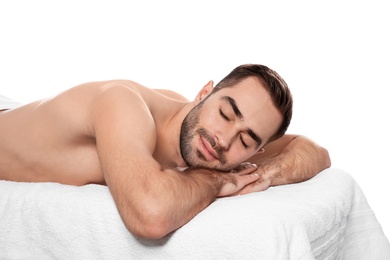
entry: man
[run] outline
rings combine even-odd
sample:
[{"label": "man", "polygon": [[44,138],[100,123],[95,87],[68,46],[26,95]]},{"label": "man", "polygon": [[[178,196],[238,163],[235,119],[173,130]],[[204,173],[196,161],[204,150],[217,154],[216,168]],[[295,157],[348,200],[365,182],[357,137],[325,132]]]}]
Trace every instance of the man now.
[{"label": "man", "polygon": [[13,109],[0,112],[0,179],[16,181],[39,182],[55,182],[74,185],[93,183],[108,185],[124,224],[134,235],[149,238],[159,238],[182,226],[217,198],[265,190],[270,186],[304,181],[331,165],[327,150],[302,136],[284,135],[290,122],[292,111],[292,99],[287,85],[277,73],[265,66],[249,64],[237,67],[214,88],[211,80],[200,91],[194,101],[190,102],[178,94],[167,90],[152,90],[131,81],[119,80],[86,83],[70,89],[52,98],[35,102]]}]

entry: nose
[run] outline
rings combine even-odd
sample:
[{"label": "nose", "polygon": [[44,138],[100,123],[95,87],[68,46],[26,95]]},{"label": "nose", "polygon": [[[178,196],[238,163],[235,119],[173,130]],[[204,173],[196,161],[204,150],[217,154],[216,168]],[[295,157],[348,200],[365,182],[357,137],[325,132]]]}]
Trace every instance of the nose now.
[{"label": "nose", "polygon": [[229,128],[219,131],[215,133],[215,139],[217,144],[220,148],[224,150],[228,150],[229,149],[233,139],[235,135],[234,133],[234,129],[233,127],[229,127]]}]

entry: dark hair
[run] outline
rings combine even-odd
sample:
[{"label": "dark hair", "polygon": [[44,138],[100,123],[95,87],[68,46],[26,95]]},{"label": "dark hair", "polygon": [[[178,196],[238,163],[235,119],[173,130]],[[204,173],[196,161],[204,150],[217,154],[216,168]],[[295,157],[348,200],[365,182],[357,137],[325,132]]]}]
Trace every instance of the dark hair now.
[{"label": "dark hair", "polygon": [[292,111],[293,99],[287,84],[277,72],[263,65],[257,64],[245,64],[235,68],[215,86],[212,93],[226,87],[231,87],[237,84],[244,79],[248,77],[253,76],[259,79],[269,93],[271,97],[273,103],[276,107],[283,117],[282,123],[276,133],[270,138],[269,142],[277,139],[283,136],[287,130],[291,120],[292,116]]}]

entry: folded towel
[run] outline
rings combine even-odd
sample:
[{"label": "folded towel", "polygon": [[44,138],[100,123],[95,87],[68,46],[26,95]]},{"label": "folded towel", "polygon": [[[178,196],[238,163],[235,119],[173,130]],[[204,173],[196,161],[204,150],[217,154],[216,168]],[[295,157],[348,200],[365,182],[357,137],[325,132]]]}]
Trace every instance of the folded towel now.
[{"label": "folded towel", "polygon": [[50,183],[19,183],[0,180],[0,259],[169,259],[345,259],[390,259],[390,245],[358,185],[350,175],[338,169],[327,169],[312,179],[303,183],[273,187],[265,191],[246,195],[219,199],[178,230],[160,240],[150,240],[138,239],[128,232],[120,218],[110,193],[107,187],[93,184],[79,187]]},{"label": "folded towel", "polygon": [[9,109],[15,108],[21,106],[22,104],[11,99],[2,95],[0,95],[0,110]]}]

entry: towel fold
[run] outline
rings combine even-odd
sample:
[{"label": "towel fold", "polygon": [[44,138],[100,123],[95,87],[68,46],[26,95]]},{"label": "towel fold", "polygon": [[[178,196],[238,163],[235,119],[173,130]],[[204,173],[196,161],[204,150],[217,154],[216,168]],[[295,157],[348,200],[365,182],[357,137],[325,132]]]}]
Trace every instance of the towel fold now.
[{"label": "towel fold", "polygon": [[160,240],[146,240],[138,239],[128,232],[121,220],[110,193],[107,187],[93,184],[80,187],[70,186],[53,183],[19,183],[0,180],[0,259],[171,259],[342,259],[390,259],[390,245],[358,185],[348,173],[337,169],[327,169],[312,179],[303,183],[273,187],[263,192],[219,199],[178,230]]},{"label": "towel fold", "polygon": [[0,112],[1,110],[12,109],[21,106],[22,104],[9,98],[2,95],[0,95]]}]

